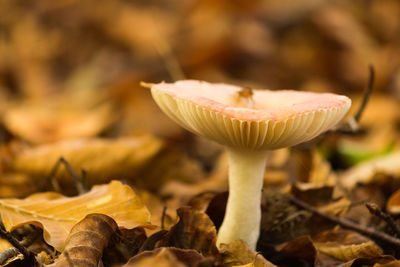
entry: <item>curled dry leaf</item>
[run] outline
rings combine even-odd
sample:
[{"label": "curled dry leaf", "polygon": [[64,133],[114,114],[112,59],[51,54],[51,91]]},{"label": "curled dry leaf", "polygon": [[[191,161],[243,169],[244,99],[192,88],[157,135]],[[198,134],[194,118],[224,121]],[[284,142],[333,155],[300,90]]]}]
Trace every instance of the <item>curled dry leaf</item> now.
[{"label": "curled dry leaf", "polygon": [[381,256],[368,258],[360,258],[349,261],[343,264],[339,265],[339,267],[355,267],[363,266],[384,267],[396,267],[400,266],[398,261],[395,260],[395,258],[389,255],[385,255]]},{"label": "curled dry leaf", "polygon": [[179,218],[179,222],[171,228],[167,235],[163,239],[159,241],[158,246],[160,247],[167,246],[171,246],[184,249],[194,249],[206,256],[218,255],[218,250],[216,246],[216,240],[217,236],[216,229],[213,223],[205,213],[194,211],[189,207],[183,207],[176,210]]},{"label": "curled dry leaf", "polygon": [[118,229],[115,234],[111,238],[111,240],[107,247],[104,251],[102,258],[103,264],[106,266],[111,266],[120,265],[125,263],[132,257],[138,254],[139,250],[147,239],[146,230],[142,227],[136,227],[132,229]]},{"label": "curled dry leaf", "polygon": [[100,213],[105,214],[111,217],[117,222],[120,227],[131,228],[139,226],[152,227],[150,224],[150,213],[141,201],[130,187],[118,181],[112,181],[110,184],[94,186],[88,193],[75,197],[66,197],[54,192],[40,193],[35,194],[23,199],[0,199],[0,212],[2,220],[6,230],[10,231],[24,224],[33,224],[43,228],[45,241],[61,252],[64,248],[66,239],[71,229],[74,225],[88,214],[93,213]]},{"label": "curled dry leaf", "polygon": [[265,259],[262,255],[257,253],[249,248],[246,243],[241,240],[237,240],[227,244],[221,244],[220,250],[222,257],[222,259],[224,266],[244,266],[265,267],[273,267],[277,265],[275,265]]},{"label": "curled dry leaf", "polygon": [[112,218],[103,214],[90,214],[75,225],[72,228],[65,243],[65,248],[63,252],[55,262],[48,266],[57,267],[67,267],[71,266],[78,267],[97,267],[100,259],[103,253],[104,248],[107,246],[112,235],[114,233],[118,226]]},{"label": "curled dry leaf", "polygon": [[[14,169],[19,172],[25,173],[41,179],[49,175],[53,167],[62,156],[70,163],[77,173],[84,168],[87,174],[86,178],[88,185],[107,182],[112,179],[116,179],[133,178],[138,172],[152,157],[158,153],[163,146],[162,141],[150,135],[144,134],[128,138],[122,138],[114,140],[100,139],[85,139],[55,143],[26,150],[16,156],[14,162]],[[66,187],[70,186],[71,179],[63,167],[59,167],[58,174],[62,184]]]},{"label": "curled dry leaf", "polygon": [[357,258],[368,257],[374,257],[381,256],[383,252],[378,246],[371,241],[359,244],[343,245],[335,242],[319,243],[314,243],[315,247],[321,252],[337,259],[344,261],[349,261]]},{"label": "curled dry leaf", "polygon": [[153,266],[170,267],[187,267],[196,266],[205,258],[195,250],[189,249],[182,249],[171,247],[162,247],[164,248],[159,248],[152,251],[147,251],[132,257],[124,267],[138,266],[141,267]]},{"label": "curled dry leaf", "polygon": [[106,129],[113,122],[112,111],[112,107],[108,104],[104,104],[91,109],[84,107],[76,107],[72,106],[74,101],[67,103],[63,103],[56,100],[51,100],[45,103],[41,102],[33,104],[26,103],[13,106],[8,109],[4,115],[4,123],[8,130],[23,139],[33,143],[44,143],[77,138],[81,138],[94,136]]}]

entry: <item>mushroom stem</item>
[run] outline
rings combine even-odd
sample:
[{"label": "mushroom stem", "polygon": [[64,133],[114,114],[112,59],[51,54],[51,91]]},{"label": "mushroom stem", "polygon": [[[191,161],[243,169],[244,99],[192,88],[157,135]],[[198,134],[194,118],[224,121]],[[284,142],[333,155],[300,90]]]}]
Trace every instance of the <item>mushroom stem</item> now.
[{"label": "mushroom stem", "polygon": [[264,173],[266,162],[267,150],[260,151],[238,150],[229,147],[228,151],[229,163],[229,195],[224,220],[219,230],[217,242],[218,247],[222,243],[228,243],[240,239],[246,242],[250,248],[255,249],[260,230],[261,212],[261,197]]}]

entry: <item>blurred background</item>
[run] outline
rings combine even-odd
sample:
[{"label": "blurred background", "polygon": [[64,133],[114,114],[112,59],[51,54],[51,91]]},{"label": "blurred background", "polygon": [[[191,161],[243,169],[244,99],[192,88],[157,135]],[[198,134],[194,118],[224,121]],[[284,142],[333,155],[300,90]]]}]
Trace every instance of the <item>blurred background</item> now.
[{"label": "blurred background", "polygon": [[0,1],[0,84],[3,98],[17,95],[26,98],[38,98],[66,90],[90,90],[103,91],[128,88],[133,91],[141,80],[152,82],[169,81],[185,78],[206,80],[212,82],[230,82],[272,89],[288,88],[318,91],[333,91],[349,94],[361,91],[368,77],[367,64],[374,65],[377,73],[376,90],[390,93],[398,96],[400,91],[400,3],[395,0],[343,1],[304,0],[300,1],[264,1],[158,0],[113,1],[109,0],[91,1],[59,0],[18,1]]},{"label": "blurred background", "polygon": [[[222,150],[214,144],[204,145],[204,140],[195,139],[161,113],[152,100],[148,90],[139,86],[140,81],[150,82],[173,81],[181,79],[195,79],[271,89],[290,89],[347,94],[355,101],[350,115],[354,113],[368,79],[368,64],[375,66],[376,76],[373,95],[360,123],[362,135],[334,140],[334,153],[328,152],[326,157],[332,159],[336,154],[349,156],[350,162],[337,164],[333,167],[344,168],[363,160],[392,151],[399,137],[400,59],[400,2],[396,0],[365,0],[345,1],[303,0],[299,1],[191,0],[57,0],[8,0],[0,2],[0,141],[3,145],[3,169],[32,174],[32,163],[15,166],[14,158],[9,158],[5,150],[20,151],[21,143],[34,147],[43,144],[88,137],[118,137],[146,133],[184,150],[185,157],[175,152],[157,161],[159,172],[153,174],[154,178],[170,166],[185,166],[169,175],[176,178],[181,171],[191,180],[195,176],[215,168],[215,160]],[[49,172],[49,167],[42,167],[41,176]]]}]

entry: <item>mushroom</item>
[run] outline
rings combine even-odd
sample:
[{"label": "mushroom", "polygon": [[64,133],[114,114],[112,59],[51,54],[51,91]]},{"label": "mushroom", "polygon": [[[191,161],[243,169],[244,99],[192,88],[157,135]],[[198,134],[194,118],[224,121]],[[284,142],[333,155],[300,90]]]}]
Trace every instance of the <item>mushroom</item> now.
[{"label": "mushroom", "polygon": [[146,84],[151,90],[153,98],[160,108],[172,119],[186,129],[198,135],[208,138],[226,146],[229,160],[229,195],[224,219],[218,234],[217,244],[226,243],[240,239],[246,242],[251,248],[255,249],[260,230],[261,210],[261,197],[266,160],[268,150],[292,146],[309,140],[336,125],[347,112],[351,104],[349,97],[327,93],[315,93],[286,90],[275,91],[265,90],[255,90],[224,84],[213,84],[201,81],[189,80],[184,80],[173,83]]}]

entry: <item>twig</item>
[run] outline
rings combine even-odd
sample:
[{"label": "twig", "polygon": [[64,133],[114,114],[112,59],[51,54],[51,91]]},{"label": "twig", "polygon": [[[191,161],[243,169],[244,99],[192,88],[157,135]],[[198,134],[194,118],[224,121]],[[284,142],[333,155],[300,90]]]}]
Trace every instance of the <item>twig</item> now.
[{"label": "twig", "polygon": [[161,229],[164,230],[165,228],[165,223],[164,225],[165,219],[166,214],[167,206],[164,206],[163,208],[161,220]]},{"label": "twig", "polygon": [[359,121],[368,102],[370,98],[370,96],[372,92],[373,87],[375,78],[375,74],[374,67],[371,65],[369,65],[369,79],[366,87],[364,91],[364,96],[362,100],[362,102],[357,112],[354,116],[355,121],[358,122],[360,122]]},{"label": "twig", "polygon": [[19,251],[24,257],[24,259],[30,261],[34,259],[33,254],[22,245],[21,245],[19,241],[2,227],[0,227],[0,236],[5,239]]},{"label": "twig", "polygon": [[1,252],[0,253],[0,265],[2,266],[9,260],[15,257],[19,252],[15,247],[11,247],[11,248],[6,249]]},{"label": "twig", "polygon": [[24,246],[24,247],[28,247],[34,243],[42,234],[43,232],[41,228],[35,227],[32,232],[27,235],[27,236],[21,240],[20,244]]},{"label": "twig", "polygon": [[154,47],[164,62],[167,71],[173,80],[180,80],[185,79],[185,75],[181,66],[178,60],[172,51],[172,49],[169,43],[158,32],[157,24],[155,23],[155,19],[154,18],[152,22],[153,24],[153,28],[156,30],[156,34],[154,36]]},{"label": "twig", "polygon": [[84,187],[85,192],[87,192],[87,173],[85,169],[82,169],[81,172],[81,179],[80,179],[83,189]]},{"label": "twig", "polygon": [[353,133],[357,131],[358,129],[358,122],[359,122],[364,111],[367,105],[371,95],[373,89],[375,77],[375,71],[373,66],[369,64],[369,78],[366,87],[365,87],[362,101],[355,115],[348,120],[343,124],[338,127],[338,128],[334,130],[339,132],[346,133]]},{"label": "twig", "polygon": [[388,225],[395,233],[398,238],[400,235],[400,228],[395,222],[392,217],[387,213],[383,212],[375,203],[366,203],[365,205],[371,214],[372,214],[385,221]]},{"label": "twig", "polygon": [[340,218],[326,213],[321,211],[316,208],[297,198],[291,195],[289,195],[290,200],[296,205],[326,219],[336,223],[342,227],[352,230],[369,237],[373,239],[377,239],[389,243],[398,247],[400,247],[400,239],[391,236],[387,234],[370,227],[365,227],[344,218]]},{"label": "twig", "polygon": [[[87,192],[86,188],[85,188],[83,183],[81,179],[79,179],[77,174],[70,164],[64,157],[60,157],[59,159],[53,167],[48,177],[49,180],[53,178],[56,174],[58,170],[60,165],[63,164],[69,174],[73,179],[78,192],[78,194],[83,194]],[[58,183],[57,185],[54,187],[58,187]]]}]

